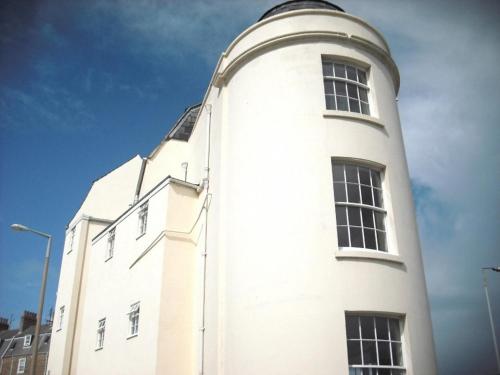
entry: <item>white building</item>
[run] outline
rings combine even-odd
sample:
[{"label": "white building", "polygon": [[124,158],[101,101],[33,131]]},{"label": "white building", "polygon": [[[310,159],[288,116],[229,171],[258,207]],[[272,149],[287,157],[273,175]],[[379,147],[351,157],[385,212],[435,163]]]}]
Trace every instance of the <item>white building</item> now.
[{"label": "white building", "polygon": [[229,375],[436,374],[436,364],[428,302],[414,210],[396,100],[400,76],[383,36],[366,22],[325,1],[290,1],[274,8],[236,38],[222,54],[201,105],[190,107],[157,148],[146,158],[136,157],[95,182],[68,228],[59,285],[48,370],[50,375],[71,374],[184,374]]}]

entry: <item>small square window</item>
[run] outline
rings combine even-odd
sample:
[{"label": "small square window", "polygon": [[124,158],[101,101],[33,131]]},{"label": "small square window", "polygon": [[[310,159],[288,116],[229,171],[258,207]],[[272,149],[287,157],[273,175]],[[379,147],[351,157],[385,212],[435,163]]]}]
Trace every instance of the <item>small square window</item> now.
[{"label": "small square window", "polygon": [[18,361],[17,373],[20,374],[21,374],[25,373],[26,365],[26,358],[20,358]]},{"label": "small square window", "polygon": [[139,324],[140,306],[140,302],[136,302],[138,303],[135,303],[130,306],[129,319],[129,336],[134,336],[138,334]]},{"label": "small square window", "polygon": [[31,346],[32,339],[32,335],[27,335],[25,336],[24,337],[24,347],[28,347]]},{"label": "small square window", "polygon": [[138,224],[138,235],[140,236],[146,233],[147,224],[148,208],[148,201],[140,206],[138,216],[139,219]]}]

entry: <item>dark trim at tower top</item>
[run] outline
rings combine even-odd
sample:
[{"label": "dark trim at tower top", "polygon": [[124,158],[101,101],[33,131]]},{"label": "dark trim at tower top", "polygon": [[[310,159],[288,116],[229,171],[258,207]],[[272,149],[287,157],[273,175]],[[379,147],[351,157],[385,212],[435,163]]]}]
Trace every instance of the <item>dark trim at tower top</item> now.
[{"label": "dark trim at tower top", "polygon": [[338,11],[345,12],[342,8],[327,1],[321,0],[292,0],[280,4],[270,9],[262,15],[258,21],[271,17],[278,14],[284,13],[289,11],[305,9],[326,9]]}]

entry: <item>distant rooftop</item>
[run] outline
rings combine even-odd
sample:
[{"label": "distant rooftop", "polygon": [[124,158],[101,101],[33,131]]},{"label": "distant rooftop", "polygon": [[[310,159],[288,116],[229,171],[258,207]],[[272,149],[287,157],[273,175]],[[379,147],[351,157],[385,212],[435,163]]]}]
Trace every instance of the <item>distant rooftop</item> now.
[{"label": "distant rooftop", "polygon": [[338,6],[326,1],[320,0],[294,0],[285,2],[274,7],[265,12],[258,21],[271,17],[278,14],[287,12],[289,11],[305,9],[325,9],[339,11],[344,12],[344,10]]},{"label": "distant rooftop", "polygon": [[201,104],[197,104],[187,108],[185,111],[173,126],[171,131],[167,137],[167,139],[171,139],[171,138],[179,140],[188,141],[192,132],[193,128],[201,106]]}]

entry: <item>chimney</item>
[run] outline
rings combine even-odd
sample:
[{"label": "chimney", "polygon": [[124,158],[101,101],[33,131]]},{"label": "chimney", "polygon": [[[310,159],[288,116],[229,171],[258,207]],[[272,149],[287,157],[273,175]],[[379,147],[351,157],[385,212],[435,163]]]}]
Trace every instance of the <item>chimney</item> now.
[{"label": "chimney", "polygon": [[28,311],[25,310],[22,316],[21,315],[20,326],[20,330],[23,331],[28,328],[32,326],[36,325],[36,313]]},{"label": "chimney", "polygon": [[9,329],[9,322],[7,318],[0,317],[0,331],[4,331]]}]

